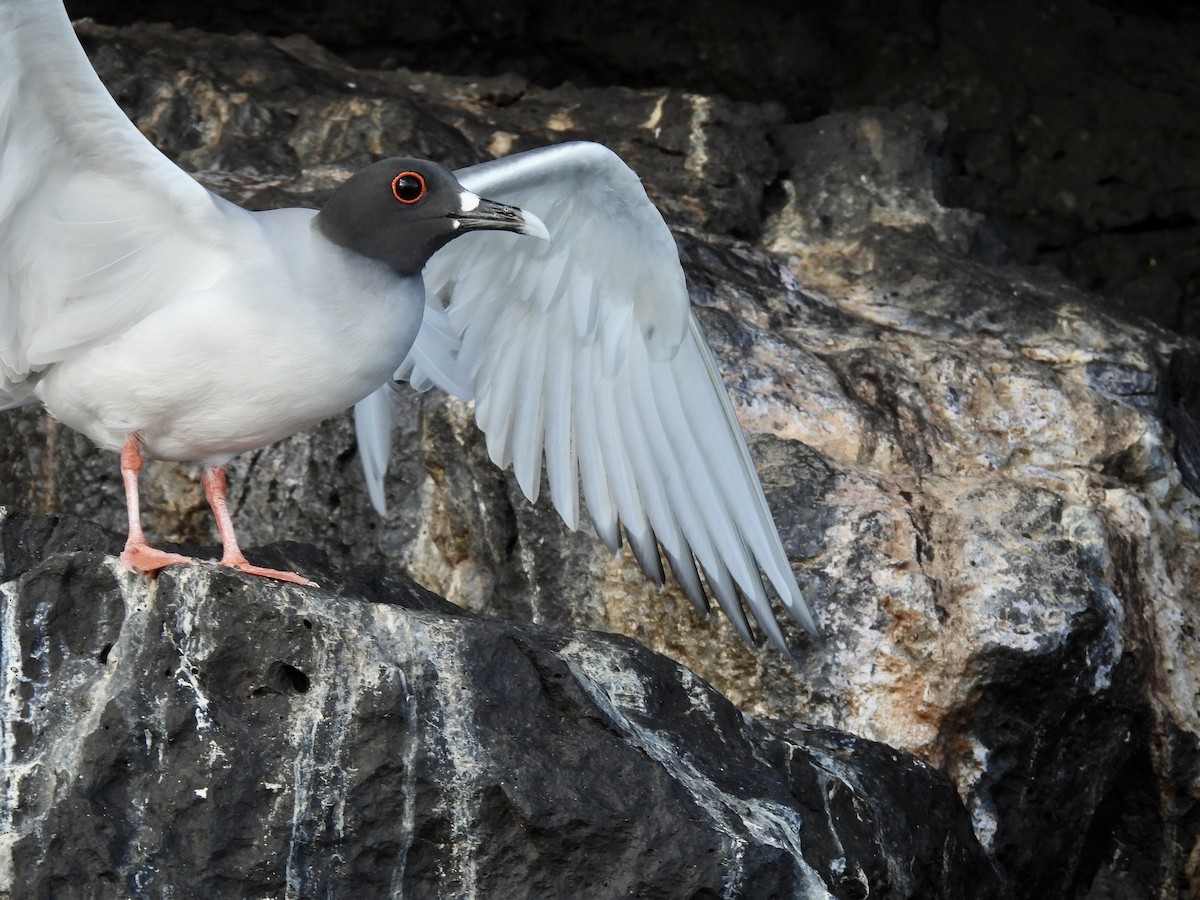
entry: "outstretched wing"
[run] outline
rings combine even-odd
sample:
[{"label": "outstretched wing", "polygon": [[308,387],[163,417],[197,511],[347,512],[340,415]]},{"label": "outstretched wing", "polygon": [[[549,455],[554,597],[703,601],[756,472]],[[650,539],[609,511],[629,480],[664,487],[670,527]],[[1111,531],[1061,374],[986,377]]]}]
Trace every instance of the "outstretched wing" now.
[{"label": "outstretched wing", "polygon": [[553,504],[571,529],[579,524],[579,485],[599,536],[616,553],[622,527],[643,570],[659,584],[663,577],[659,545],[689,597],[703,611],[707,606],[695,562],[743,639],[751,640],[738,592],[773,643],[788,651],[768,601],[761,570],[794,618],[815,634],[815,624],[795,580],[717,366],[691,308],[674,239],[635,175],[612,151],[591,143],[571,143],[520,154],[456,172],[463,185],[481,196],[529,209],[544,220],[553,238],[550,243],[514,240],[504,235],[473,235],[449,243],[427,265],[428,319],[399,375],[421,388],[433,383],[476,403],[476,420],[485,433],[490,456],[499,467],[512,466],[523,492],[533,501],[538,495],[543,455]]},{"label": "outstretched wing", "polygon": [[0,395],[23,396],[21,384],[30,374],[60,360],[73,349],[128,327],[192,280],[211,278],[213,258],[205,251],[220,230],[222,203],[163,156],[130,122],[104,88],[78,42],[62,5],[56,0],[3,0],[0,4]]}]

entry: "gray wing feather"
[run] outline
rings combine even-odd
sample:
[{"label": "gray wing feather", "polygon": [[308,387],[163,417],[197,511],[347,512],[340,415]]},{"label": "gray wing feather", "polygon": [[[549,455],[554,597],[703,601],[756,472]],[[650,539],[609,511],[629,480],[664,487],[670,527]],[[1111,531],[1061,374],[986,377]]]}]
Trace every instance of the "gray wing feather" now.
[{"label": "gray wing feather", "polygon": [[425,271],[431,326],[418,335],[414,351],[399,374],[421,385],[431,382],[472,401],[494,463],[513,468],[522,491],[532,500],[538,495],[542,458],[546,463],[552,502],[570,528],[578,524],[580,490],[599,537],[616,553],[624,533],[642,569],[659,584],[664,576],[659,547],[691,601],[703,612],[708,604],[696,567],[743,639],[752,640],[742,599],[771,642],[788,652],[767,596],[768,583],[798,623],[815,634],[815,622],[792,573],[729,397],[691,307],[673,237],[632,171],[615,154],[596,144],[572,143],[520,154],[457,172],[463,185],[481,196],[529,209],[544,220],[553,237],[549,244],[498,233],[473,235],[450,243],[433,257]]}]

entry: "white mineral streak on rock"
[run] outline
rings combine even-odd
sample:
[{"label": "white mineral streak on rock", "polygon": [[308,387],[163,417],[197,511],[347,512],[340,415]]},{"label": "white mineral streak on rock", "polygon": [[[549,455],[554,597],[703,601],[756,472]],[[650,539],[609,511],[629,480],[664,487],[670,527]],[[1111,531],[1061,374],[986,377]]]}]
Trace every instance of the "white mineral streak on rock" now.
[{"label": "white mineral streak on rock", "polygon": [[[343,750],[353,739],[354,712],[366,694],[378,690],[383,674],[391,669],[393,664],[382,655],[378,641],[346,643],[347,621],[364,615],[361,605],[324,598],[310,606],[299,598],[290,605],[312,623],[314,655],[309,664],[317,672],[339,671],[339,678],[312,678],[308,691],[294,703],[289,737],[295,752],[291,765],[292,795],[291,831],[285,872],[286,898],[298,898],[310,895],[309,870],[302,858],[309,846],[320,843],[327,831],[339,844],[345,837],[345,805],[352,774],[343,764]],[[360,634],[374,634],[372,623],[362,623]],[[337,663],[330,661],[334,654],[341,658]],[[280,591],[300,596],[283,587]]]},{"label": "white mineral streak on rock", "polygon": [[[403,757],[402,809],[400,813],[400,845],[390,887],[391,896],[400,900],[403,896],[403,887],[407,860],[415,830],[415,814],[417,798],[417,786],[416,769],[420,745],[419,731],[415,726],[420,715],[415,696],[409,688],[408,677],[402,668],[397,673],[403,698],[401,705],[404,722],[405,743]],[[402,639],[407,642],[399,646],[414,647],[411,629],[406,629]],[[397,623],[410,623],[410,618],[395,616]]]},{"label": "white mineral streak on rock", "polygon": [[[453,895],[470,899],[478,896],[478,871],[479,835],[476,821],[479,810],[479,789],[491,767],[488,757],[476,738],[475,709],[469,702],[476,692],[461,664],[469,657],[457,645],[464,639],[460,630],[413,611],[379,606],[371,608],[372,623],[362,625],[362,633],[378,635],[373,652],[379,655],[378,671],[397,669],[405,727],[403,809],[397,811],[406,843],[400,847],[391,879],[393,897],[402,897],[406,860],[415,828],[418,764],[420,753],[418,718],[422,713],[441,723],[437,730],[450,772],[444,793],[447,802],[441,811],[451,823],[453,869],[442,874],[457,882],[453,887]],[[407,680],[429,678],[436,670],[438,709],[419,711]]]},{"label": "white mineral streak on rock", "polygon": [[325,713],[325,704],[329,691],[328,685],[323,685],[312,692],[293,710],[289,738],[296,751],[291,764],[292,802],[291,829],[288,847],[288,856],[285,868],[285,897],[291,900],[304,896],[308,872],[299,857],[304,848],[311,844],[323,828],[324,796],[330,785],[322,783],[323,777],[330,775],[328,755],[321,752],[329,748],[317,735]]},{"label": "white mineral streak on rock", "polygon": [[990,796],[980,792],[978,787],[988,774],[990,753],[985,745],[972,737],[964,740],[964,746],[955,762],[954,777],[960,791],[967,794],[966,805],[972,819],[972,825],[976,835],[984,849],[991,852],[999,823],[997,819],[995,806]]},{"label": "white mineral streak on rock", "polygon": [[[812,769],[820,786],[826,814],[824,818],[831,826],[826,833],[839,849],[845,849],[838,831],[839,815],[828,801],[836,789],[849,790],[859,801],[858,805],[865,809],[872,809],[877,801],[871,790],[861,785],[853,766],[849,766],[835,754],[828,753],[811,746],[806,748],[815,763]],[[857,865],[851,872],[849,859],[843,855],[830,860],[831,874],[838,877],[850,877],[865,885],[870,881]],[[884,854],[893,885],[905,885],[911,878],[911,872],[903,869],[908,860],[900,860],[890,854]],[[794,747],[787,744],[789,761],[794,752]]]},{"label": "white mineral streak on rock", "polygon": [[657,98],[649,115],[645,121],[641,123],[640,127],[653,133],[657,136],[659,132],[663,116],[663,111],[665,103],[668,98],[668,94],[663,94]]},{"label": "white mineral streak on rock", "polygon": [[690,126],[688,150],[684,165],[688,172],[699,179],[703,179],[709,161],[707,131],[706,127],[711,115],[712,101],[710,97],[694,94],[686,94],[686,99],[691,103],[693,112]]},{"label": "white mineral streak on rock", "polygon": [[[460,663],[465,657],[451,645],[460,638],[457,633],[406,609],[338,603],[327,606],[299,606],[312,624],[317,654],[310,664],[318,671],[339,671],[350,676],[331,685],[328,679],[317,679],[294,707],[290,738],[295,748],[292,770],[293,791],[292,832],[286,870],[287,898],[306,896],[312,887],[302,857],[305,846],[319,841],[328,827],[337,841],[343,839],[343,813],[352,775],[342,767],[342,748],[352,742],[355,711],[368,694],[379,691],[384,678],[395,677],[401,680],[405,732],[403,797],[396,811],[407,842],[413,837],[417,799],[419,713],[406,681],[436,664],[441,707],[435,711],[446,760],[451,770],[444,812],[452,828],[452,868],[444,875],[457,881],[455,896],[478,897],[478,787],[490,766],[475,737],[474,710],[467,701],[474,692]],[[402,895],[408,844],[400,846],[391,879],[393,897]],[[351,629],[355,634],[376,636],[372,640],[348,645],[341,640]],[[353,617],[370,618],[351,627],[346,622]],[[328,659],[334,652],[342,657],[336,665]]]},{"label": "white mineral streak on rock", "polygon": [[461,639],[461,635],[429,629],[421,633],[422,647],[421,653],[437,663],[442,734],[448,761],[453,771],[446,788],[451,826],[452,857],[459,882],[456,895],[466,898],[478,897],[477,859],[479,847],[478,831],[474,824],[479,811],[479,787],[488,769],[488,760],[475,737],[474,708],[468,701],[476,694],[462,665],[467,654],[450,648],[445,652],[438,652],[438,648]]},{"label": "white mineral streak on rock", "polygon": [[[680,668],[679,672],[681,681],[688,695],[689,703],[692,709],[701,714],[707,722],[715,728],[720,727],[711,701],[712,696],[711,689],[698,678],[690,669]],[[641,711],[645,711],[644,692],[640,688],[640,679],[639,681],[639,692],[642,698]]]},{"label": "white mineral streak on rock", "polygon": [[[156,583],[128,575],[115,560],[108,561],[124,592],[124,617],[117,640],[108,655],[109,662],[85,671],[72,672],[69,684],[60,679],[53,685],[42,684],[26,672],[20,641],[22,619],[33,618],[34,625],[25,629],[38,635],[38,644],[30,648],[29,661],[34,663],[46,654],[51,637],[46,627],[47,607],[24,611],[17,606],[19,581],[0,585],[0,816],[0,891],[13,889],[13,845],[23,834],[40,833],[40,821],[60,790],[71,790],[71,779],[85,767],[83,752],[87,737],[100,729],[100,720],[108,704],[134,692],[139,675],[119,663],[124,656],[136,657],[147,640],[148,609],[156,589]],[[33,735],[31,754],[26,759],[17,759],[14,729],[23,726]],[[84,698],[78,706],[67,710],[60,707],[73,698]],[[141,842],[135,841],[129,852],[136,860]],[[18,809],[24,818],[18,832],[15,820]],[[34,776],[32,791],[26,792],[24,782]]]},{"label": "white mineral streak on rock", "polygon": [[1137,492],[1122,488],[1105,491],[1105,511],[1121,533],[1141,536],[1129,549],[1137,573],[1142,577],[1138,588],[1149,601],[1139,605],[1138,610],[1149,633],[1148,644],[1154,648],[1155,711],[1173,720],[1176,727],[1192,734],[1200,733],[1200,648],[1194,636],[1200,632],[1200,542],[1192,541],[1185,545],[1180,536],[1200,534],[1200,500],[1180,485],[1176,472],[1171,484],[1161,486],[1166,496],[1162,502],[1151,502]]},{"label": "white mineral streak on rock", "polygon": [[21,833],[14,830],[14,815],[21,802],[21,781],[37,763],[33,762],[20,762],[15,758],[16,744],[14,729],[25,719],[20,698],[21,685],[25,680],[21,658],[18,622],[17,599],[11,584],[0,585],[0,891],[11,891],[13,886],[12,845],[21,837]]},{"label": "white mineral streak on rock", "polygon": [[[180,595],[185,602],[175,608],[174,633],[168,627],[166,635],[179,654],[179,664],[175,672],[176,683],[195,696],[195,716],[198,734],[203,735],[215,729],[210,713],[210,702],[202,688],[199,664],[210,656],[214,649],[211,639],[212,632],[206,623],[214,613],[212,609],[214,598],[210,596],[210,581],[203,572],[190,568],[181,568],[175,573]],[[207,738],[209,749],[207,762],[210,770],[225,756],[216,735],[209,734]]]},{"label": "white mineral streak on rock", "polygon": [[[678,748],[666,735],[633,721],[629,712],[645,716],[644,690],[629,683],[637,678],[631,663],[625,662],[615,650],[607,653],[597,652],[597,647],[573,642],[562,649],[561,653],[579,684],[598,707],[629,740],[662,765],[729,840],[731,852],[726,875],[725,897],[742,897],[741,864],[747,843],[742,834],[748,834],[761,844],[776,847],[790,854],[802,880],[805,900],[832,900],[821,878],[804,859],[801,848],[802,823],[797,812],[766,800],[748,800],[728,794],[707,777],[689,760],[686,748]],[[607,687],[615,684],[621,688],[615,695]],[[626,705],[627,698],[636,701],[633,709]]]}]

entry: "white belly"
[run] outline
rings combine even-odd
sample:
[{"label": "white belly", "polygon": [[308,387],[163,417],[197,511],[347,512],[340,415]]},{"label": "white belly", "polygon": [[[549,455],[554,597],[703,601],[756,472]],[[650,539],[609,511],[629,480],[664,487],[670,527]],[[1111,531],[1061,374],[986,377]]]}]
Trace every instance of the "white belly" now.
[{"label": "white belly", "polygon": [[[146,454],[161,459],[222,464],[238,453],[278,441],[346,409],[388,380],[415,341],[425,304],[420,278],[401,279],[380,265],[346,257],[343,251],[299,246],[294,238],[287,246],[296,253],[282,263],[261,253],[250,267],[229,274],[207,290],[178,297],[111,340],[80,351],[45,371],[34,391],[52,415],[109,449],[119,449],[132,433],[140,436]],[[284,227],[295,226],[281,215]]]}]

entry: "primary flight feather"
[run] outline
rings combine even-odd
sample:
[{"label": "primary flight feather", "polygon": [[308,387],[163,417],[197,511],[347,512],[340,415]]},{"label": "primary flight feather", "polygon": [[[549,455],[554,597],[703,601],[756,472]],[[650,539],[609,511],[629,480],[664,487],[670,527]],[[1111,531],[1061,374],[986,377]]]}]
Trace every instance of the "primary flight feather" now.
[{"label": "primary flight feather", "polygon": [[381,508],[392,420],[386,394],[397,379],[472,400],[493,461],[512,470],[527,497],[537,498],[544,458],[552,503],[572,529],[585,508],[601,538],[615,553],[624,534],[646,574],[662,584],[660,549],[687,595],[703,610],[707,596],[700,574],[741,635],[752,640],[741,599],[774,644],[788,650],[766,594],[768,584],[796,620],[815,633],[709,347],[691,309],[673,238],[633,172],[613,153],[594,143],[565,143],[452,172],[427,161],[395,157],[375,163],[346,181],[322,208],[249,212],[210,193],[169,161],[137,131],[102,87],[57,0],[0,0],[0,408],[38,401],[55,417],[120,455],[130,521],[123,562],[145,573],[192,560],[150,547],[141,530],[136,477],[144,457],[199,462],[224,547],[222,562],[252,574],[303,582],[303,576],[250,565],[239,549],[225,501],[225,465],[235,454],[285,438],[355,404],[360,451],[372,500]]}]

